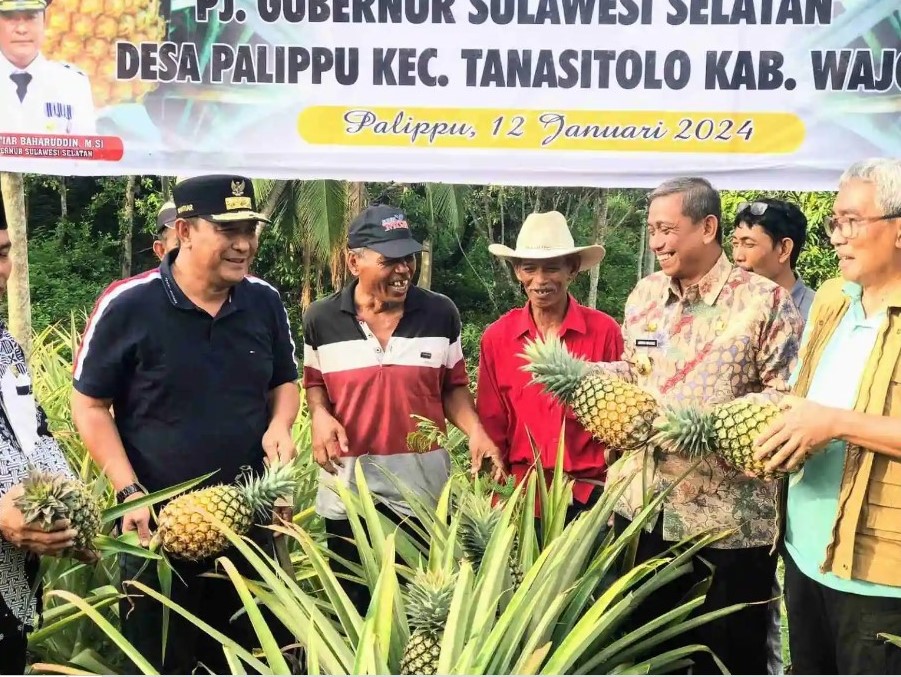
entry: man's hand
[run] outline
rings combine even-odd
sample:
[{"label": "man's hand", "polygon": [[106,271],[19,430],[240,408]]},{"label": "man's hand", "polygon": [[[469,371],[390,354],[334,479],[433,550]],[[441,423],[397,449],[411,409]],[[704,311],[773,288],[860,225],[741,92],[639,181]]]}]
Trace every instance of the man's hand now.
[{"label": "man's hand", "polygon": [[506,462],[500,450],[483,429],[480,428],[469,437],[469,447],[471,458],[471,472],[474,477],[480,472],[485,461],[489,460],[492,466],[491,477],[498,484],[504,483],[509,472]]},{"label": "man's hand", "polygon": [[70,528],[70,520],[59,520],[52,525],[49,531],[44,530],[34,523],[26,523],[23,514],[14,504],[14,500],[25,492],[22,484],[17,484],[0,497],[0,533],[5,540],[11,543],[14,547],[43,556],[58,556],[65,550],[73,546],[77,531]]},{"label": "man's hand", "polygon": [[[137,532],[138,538],[142,547],[148,547],[151,539],[150,521],[151,517],[149,507],[142,507],[125,513],[122,519],[122,534],[133,531]],[[140,498],[145,495],[140,491],[128,496],[125,500],[126,503]]]},{"label": "man's hand", "polygon": [[337,466],[342,467],[341,457],[349,453],[349,445],[345,429],[331,414],[324,410],[319,410],[312,417],[312,446],[314,458],[319,465],[327,472],[333,474],[337,474]]},{"label": "man's hand", "polygon": [[755,442],[755,459],[766,461],[765,472],[794,470],[809,456],[825,447],[836,436],[833,427],[834,417],[830,408],[805,399],[787,395],[779,405],[785,410]]},{"label": "man's hand", "polygon": [[293,440],[290,429],[279,423],[274,422],[269,425],[262,439],[262,446],[269,464],[279,461],[282,465],[290,463],[294,458],[296,454],[296,447]]}]

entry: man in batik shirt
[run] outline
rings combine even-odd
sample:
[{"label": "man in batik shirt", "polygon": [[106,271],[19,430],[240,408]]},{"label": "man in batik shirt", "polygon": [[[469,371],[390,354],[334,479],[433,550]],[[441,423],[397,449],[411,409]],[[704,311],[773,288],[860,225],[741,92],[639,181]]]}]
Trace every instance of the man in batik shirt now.
[{"label": "man in batik shirt", "polygon": [[[745,397],[778,400],[788,389],[787,382],[797,355],[803,322],[788,292],[774,282],[732,265],[723,253],[720,196],[705,179],[689,178],[666,181],[649,195],[648,239],[662,270],[641,280],[627,300],[623,328],[625,347],[623,361],[604,366],[653,393],[666,405],[712,405]],[[708,530],[731,530],[729,535],[697,553],[693,571],[658,592],[637,609],[637,623],[673,610],[693,585],[711,573],[702,559],[716,567],[712,582],[699,614],[737,603],[766,601],[770,596],[776,561],[771,549],[775,533],[775,485],[743,474],[712,458],[703,460],[665,499],[662,510],[639,541],[638,562],[657,557],[676,542]],[[758,604],[675,638],[675,646],[697,643],[709,647],[733,674],[766,674],[767,604]],[[621,533],[645,503],[643,485],[658,493],[673,483],[696,463],[684,455],[653,450],[649,453],[631,452],[608,470],[608,488],[619,481],[631,482],[617,507],[614,528]],[[709,654],[693,654],[695,674],[721,673]]]}]

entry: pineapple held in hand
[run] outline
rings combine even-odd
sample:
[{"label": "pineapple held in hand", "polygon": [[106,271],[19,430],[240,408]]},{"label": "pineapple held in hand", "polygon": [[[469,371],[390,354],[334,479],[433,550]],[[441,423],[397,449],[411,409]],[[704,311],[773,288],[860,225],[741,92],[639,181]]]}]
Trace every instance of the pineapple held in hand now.
[{"label": "pineapple held in hand", "polygon": [[409,639],[404,649],[400,669],[401,675],[433,675],[437,673],[441,647],[441,639],[448,617],[455,589],[453,580],[441,572],[426,572],[420,571],[409,585],[406,603],[406,611],[411,631]]},{"label": "pineapple held in hand", "polygon": [[99,534],[101,525],[101,511],[100,506],[86,486],[80,480],[68,478],[62,475],[47,473],[32,468],[22,483],[25,492],[14,501],[15,506],[22,512],[26,523],[37,523],[47,531],[57,520],[68,519],[72,528],[77,532],[73,543],[76,549],[91,549],[95,537]]},{"label": "pineapple held in hand", "polygon": [[767,475],[764,471],[765,462],[754,459],[754,442],[772,423],[780,413],[779,407],[771,403],[735,400],[704,410],[697,407],[688,407],[668,410],[655,424],[658,431],[653,441],[666,451],[683,454],[691,458],[715,453],[734,468],[768,480],[786,475],[782,471]]},{"label": "pineapple held in hand", "polygon": [[229,544],[228,538],[214,525],[209,515],[213,515],[238,535],[244,535],[249,531],[255,514],[268,523],[269,515],[276,499],[282,495],[293,494],[297,485],[296,469],[294,465],[271,464],[261,476],[245,479],[242,484],[218,485],[182,494],[168,503],[160,513],[158,528],[154,538],[169,553],[177,558],[196,561],[214,556],[226,549]]},{"label": "pineapple held in hand", "polygon": [[557,336],[526,343],[523,356],[528,362],[522,369],[534,375],[532,380],[542,385],[550,394],[570,407],[584,428],[602,442],[616,450],[633,450],[647,443],[653,432],[653,422],[659,409],[655,398],[648,392],[619,378],[594,369],[587,361],[573,356]]}]

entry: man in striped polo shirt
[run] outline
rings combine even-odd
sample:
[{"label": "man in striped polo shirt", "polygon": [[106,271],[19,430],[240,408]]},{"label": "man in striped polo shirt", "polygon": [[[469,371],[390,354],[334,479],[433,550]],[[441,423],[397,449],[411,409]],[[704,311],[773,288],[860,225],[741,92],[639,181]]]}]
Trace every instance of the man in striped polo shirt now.
[{"label": "man in striped polo shirt", "polygon": [[[329,548],[349,561],[359,561],[343,504],[333,487],[336,476],[352,489],[355,485],[355,466],[360,463],[369,489],[380,500],[379,510],[395,519],[412,518],[413,512],[389,474],[428,503],[435,502],[450,475],[449,453],[436,445],[426,453],[410,453],[405,439],[417,426],[413,415],[425,416],[443,428],[447,418],[469,436],[472,458],[492,458],[498,479],[503,475],[499,451],[480,424],[468,383],[461,343],[461,323],[458,310],[449,298],[413,285],[417,256],[422,246],[413,238],[404,212],[384,204],[367,208],[350,224],[347,263],[354,280],[342,290],[311,305],[304,317],[304,385],[311,415],[314,456],[322,468],[316,509],[325,518]],[[362,613],[370,598],[366,587],[345,582],[348,593]],[[336,573],[344,569],[333,561]]]}]

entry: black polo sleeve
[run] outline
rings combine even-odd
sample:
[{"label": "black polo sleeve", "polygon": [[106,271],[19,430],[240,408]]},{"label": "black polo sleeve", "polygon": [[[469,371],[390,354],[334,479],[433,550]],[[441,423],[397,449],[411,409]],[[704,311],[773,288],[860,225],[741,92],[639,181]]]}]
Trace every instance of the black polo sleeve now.
[{"label": "black polo sleeve", "polygon": [[297,381],[299,376],[296,358],[296,347],[292,334],[286,309],[277,290],[269,286],[272,307],[276,325],[274,333],[275,343],[273,350],[274,359],[272,377],[270,384],[270,390],[289,382]]},{"label": "black polo sleeve", "polygon": [[114,283],[100,295],[88,320],[74,363],[74,388],[84,395],[99,399],[113,399],[124,389],[127,374],[133,369],[136,353],[135,336],[129,320],[128,298],[120,292],[119,283]]}]

